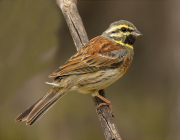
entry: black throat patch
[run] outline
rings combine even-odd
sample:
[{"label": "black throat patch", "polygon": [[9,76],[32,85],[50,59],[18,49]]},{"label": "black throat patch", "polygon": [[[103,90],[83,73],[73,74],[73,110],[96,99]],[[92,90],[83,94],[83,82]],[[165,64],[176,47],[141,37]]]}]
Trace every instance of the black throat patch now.
[{"label": "black throat patch", "polygon": [[136,37],[135,36],[130,34],[130,35],[127,36],[124,42],[126,44],[133,45],[136,39]]}]

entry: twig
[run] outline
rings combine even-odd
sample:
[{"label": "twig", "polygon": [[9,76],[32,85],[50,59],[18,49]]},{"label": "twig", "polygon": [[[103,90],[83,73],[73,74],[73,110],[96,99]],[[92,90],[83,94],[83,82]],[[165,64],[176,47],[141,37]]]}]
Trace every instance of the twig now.
[{"label": "twig", "polygon": [[[77,50],[78,50],[88,42],[88,38],[83,24],[80,16],[77,9],[77,0],[56,0],[58,5],[61,9],[67,23],[73,39]],[[106,140],[121,140],[121,138],[115,125],[113,121],[111,112],[107,106],[101,106],[98,110],[97,108],[100,103],[103,101],[96,97],[93,97],[93,101],[96,107],[96,111],[100,121],[101,125],[103,129]],[[99,93],[101,95],[105,98],[105,94],[104,90],[100,90]]]},{"label": "twig", "polygon": [[58,5],[61,9],[66,21],[70,31],[76,47],[77,51],[88,42],[88,37],[83,24],[80,16],[78,12],[76,4],[77,4],[77,0],[56,0]]}]

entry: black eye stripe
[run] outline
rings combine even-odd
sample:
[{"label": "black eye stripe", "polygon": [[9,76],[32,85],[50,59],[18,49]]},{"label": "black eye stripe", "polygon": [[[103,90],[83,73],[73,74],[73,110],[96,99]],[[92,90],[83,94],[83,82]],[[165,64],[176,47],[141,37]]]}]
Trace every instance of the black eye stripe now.
[{"label": "black eye stripe", "polygon": [[134,31],[128,28],[122,27],[123,28],[119,29],[123,31],[124,29],[124,32],[130,32]]},{"label": "black eye stripe", "polygon": [[129,32],[131,32],[134,31],[128,28],[127,31]]},{"label": "black eye stripe", "polygon": [[[112,33],[118,33],[118,32],[123,30],[121,29],[126,27],[121,27],[123,28],[117,29],[111,32]],[[128,28],[127,30],[127,27],[125,32],[131,32],[134,31]]]},{"label": "black eye stripe", "polygon": [[112,33],[118,33],[119,31],[119,29],[112,31]]}]

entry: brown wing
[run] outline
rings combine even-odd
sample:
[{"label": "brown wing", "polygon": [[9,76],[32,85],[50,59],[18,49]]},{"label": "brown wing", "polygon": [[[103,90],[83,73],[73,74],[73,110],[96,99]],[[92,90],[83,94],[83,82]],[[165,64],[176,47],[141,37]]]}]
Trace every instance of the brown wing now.
[{"label": "brown wing", "polygon": [[78,74],[88,73],[95,72],[103,68],[107,68],[116,67],[122,64],[127,53],[125,49],[120,45],[113,42],[101,36],[99,36],[91,40],[84,46],[74,55],[63,65],[56,70],[55,72],[48,76],[50,77],[54,77],[67,75]]}]

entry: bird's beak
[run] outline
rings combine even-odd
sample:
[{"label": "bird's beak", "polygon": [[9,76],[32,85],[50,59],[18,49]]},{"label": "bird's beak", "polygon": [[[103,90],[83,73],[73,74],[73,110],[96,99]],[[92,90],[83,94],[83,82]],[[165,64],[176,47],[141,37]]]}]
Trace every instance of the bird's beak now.
[{"label": "bird's beak", "polygon": [[144,35],[139,31],[138,31],[136,28],[131,34],[137,37],[140,36]]}]

